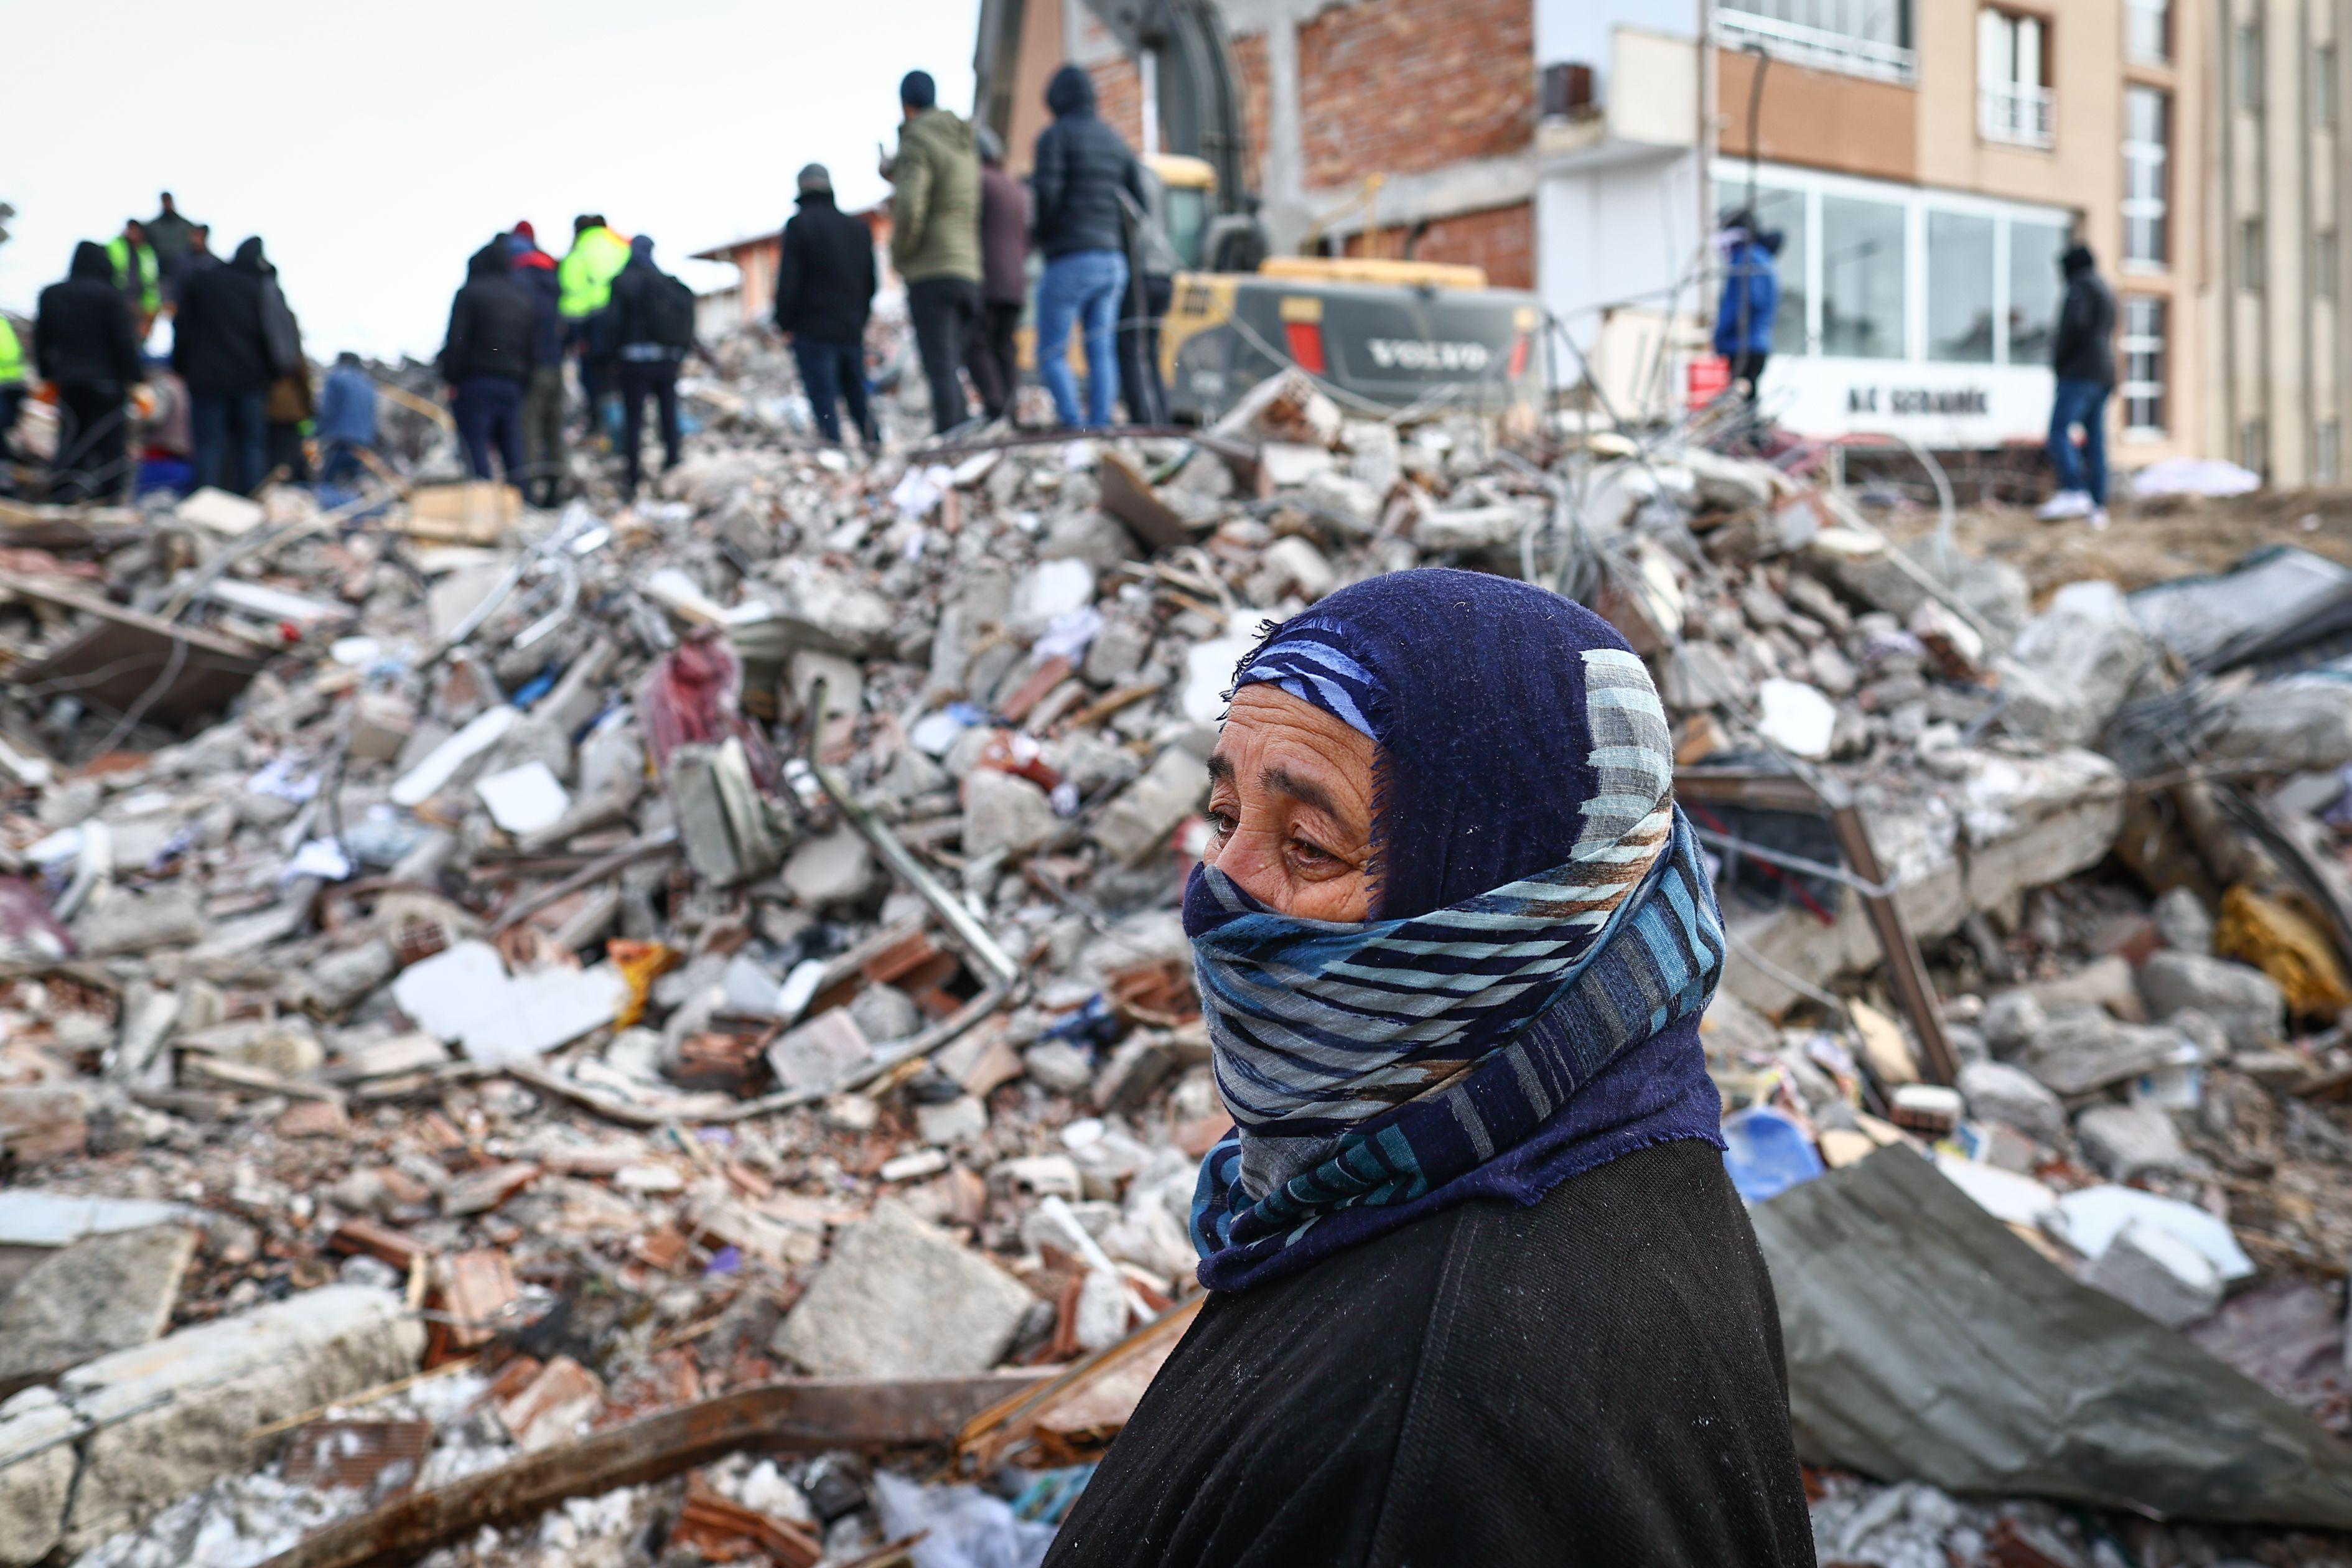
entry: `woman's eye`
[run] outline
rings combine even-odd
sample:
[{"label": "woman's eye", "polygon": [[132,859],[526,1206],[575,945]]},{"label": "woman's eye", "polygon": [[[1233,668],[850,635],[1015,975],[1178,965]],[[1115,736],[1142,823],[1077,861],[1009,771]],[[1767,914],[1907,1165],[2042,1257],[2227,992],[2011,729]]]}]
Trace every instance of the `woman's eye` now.
[{"label": "woman's eye", "polygon": [[1229,837],[1234,830],[1235,823],[1231,814],[1213,809],[1204,814],[1204,819],[1214,836],[1220,839]]},{"label": "woman's eye", "polygon": [[1319,847],[1303,839],[1294,839],[1293,851],[1301,860],[1310,864],[1318,864],[1329,861],[1335,858]]}]

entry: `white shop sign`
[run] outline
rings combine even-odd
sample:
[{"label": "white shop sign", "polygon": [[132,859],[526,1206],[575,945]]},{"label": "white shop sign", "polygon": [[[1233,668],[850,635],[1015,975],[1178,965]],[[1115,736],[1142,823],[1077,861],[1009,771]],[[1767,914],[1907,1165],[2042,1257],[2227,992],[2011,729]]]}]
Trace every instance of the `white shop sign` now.
[{"label": "white shop sign", "polygon": [[2046,432],[2054,380],[2047,367],[1777,356],[1768,363],[1761,387],[1763,407],[1786,429],[1818,440],[1865,434],[1898,435],[1933,448],[1979,448],[2042,439]]}]

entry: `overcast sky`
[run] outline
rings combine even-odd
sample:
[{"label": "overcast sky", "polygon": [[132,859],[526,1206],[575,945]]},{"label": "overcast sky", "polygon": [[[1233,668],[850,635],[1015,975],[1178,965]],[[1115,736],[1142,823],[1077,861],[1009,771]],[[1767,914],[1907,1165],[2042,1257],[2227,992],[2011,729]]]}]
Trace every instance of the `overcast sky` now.
[{"label": "overcast sky", "polygon": [[575,213],[601,210],[623,233],[653,235],[658,261],[701,289],[732,280],[733,268],[684,260],[688,252],[778,226],[791,210],[793,174],[811,160],[829,164],[845,206],[880,197],[875,143],[895,140],[897,80],[910,67],[931,71],[946,107],[969,113],[977,0],[424,0],[347,8],[276,0],[117,0],[112,4],[13,6],[8,56],[44,66],[9,72],[11,153],[0,163],[0,199],[17,208],[0,252],[0,308],[28,315],[40,288],[63,277],[76,240],[110,238],[127,216],[152,216],[165,188],[226,256],[247,235],[262,235],[316,360],[347,347],[379,355],[436,351],[467,258],[498,230],[529,218],[545,247],[561,256]]}]

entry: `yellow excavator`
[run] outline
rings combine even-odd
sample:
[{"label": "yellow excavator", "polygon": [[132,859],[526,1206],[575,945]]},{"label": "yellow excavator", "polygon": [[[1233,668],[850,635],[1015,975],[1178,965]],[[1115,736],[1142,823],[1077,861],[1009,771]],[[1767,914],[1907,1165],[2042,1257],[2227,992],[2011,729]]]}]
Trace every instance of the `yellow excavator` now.
[{"label": "yellow excavator", "polygon": [[1541,399],[1541,311],[1533,293],[1491,288],[1482,268],[1372,256],[1267,256],[1253,217],[1235,225],[1219,209],[1217,169],[1198,155],[1163,154],[1148,158],[1154,222],[1178,262],[1169,309],[1160,326],[1160,363],[1171,416],[1181,422],[1207,422],[1264,378],[1293,364],[1316,377],[1353,413],[1444,405],[1491,409],[1515,403],[1535,405]]}]

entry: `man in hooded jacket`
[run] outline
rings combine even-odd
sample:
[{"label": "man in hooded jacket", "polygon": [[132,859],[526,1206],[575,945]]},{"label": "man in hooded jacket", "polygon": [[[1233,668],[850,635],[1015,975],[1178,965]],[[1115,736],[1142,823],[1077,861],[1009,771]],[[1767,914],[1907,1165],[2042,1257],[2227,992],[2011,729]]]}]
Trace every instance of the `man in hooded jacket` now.
[{"label": "man in hooded jacket", "polygon": [[75,249],[67,279],[45,289],[39,297],[34,333],[36,374],[56,387],[60,416],[58,441],[51,465],[54,500],[76,501],[118,493],[126,470],[127,396],[142,374],[133,323],[115,283],[111,260],[103,246],[84,240]]},{"label": "man in hooded jacket", "polygon": [[[2047,449],[2057,475],[2058,491],[2037,510],[2042,521],[2085,517],[2095,528],[2105,527],[2108,476],[2105,441],[2105,406],[2116,378],[2113,340],[2116,311],[2114,295],[2097,274],[2094,254],[2086,245],[2074,244],[2060,258],[2066,290],[2053,343],[2053,396]],[[2079,458],[2072,432],[2079,425],[2084,433]]]},{"label": "man in hooded jacket", "polygon": [[438,368],[451,390],[451,410],[474,477],[481,480],[492,478],[491,453],[495,447],[506,482],[519,487],[523,483],[522,411],[524,391],[537,360],[538,315],[530,296],[512,279],[509,247],[501,235],[469,258],[467,282],[456,293]]},{"label": "man in hooded jacket", "polygon": [[175,320],[172,364],[189,390],[192,446],[197,481],[248,494],[266,474],[267,394],[283,367],[271,344],[266,297],[272,280],[260,237],[243,240],[227,264],[188,273]]},{"label": "man in hooded jacket", "polygon": [[611,300],[623,408],[623,445],[625,467],[624,498],[634,499],[640,481],[644,402],[650,396],[656,402],[665,452],[665,472],[677,465],[681,453],[677,381],[685,353],[696,347],[694,326],[695,302],[690,289],[653,262],[654,240],[641,234],[631,240],[631,259],[613,282]]},{"label": "man in hooded jacket", "polygon": [[927,71],[908,71],[899,87],[903,121],[898,154],[882,170],[894,187],[892,253],[895,267],[906,283],[908,310],[930,395],[935,429],[942,434],[965,421],[966,401],[961,377],[962,345],[981,310],[980,166],[971,126],[937,105],[937,86]]},{"label": "man in hooded jacket", "polygon": [[799,171],[797,211],[782,230],[773,313],[776,328],[791,339],[801,379],[821,437],[835,446],[842,440],[837,402],[846,400],[852,424],[869,450],[879,443],[866,396],[863,344],[877,279],[873,235],[864,223],[839,211],[826,167],[813,163]]},{"label": "man in hooded jacket", "polygon": [[533,300],[537,323],[536,360],[525,397],[522,422],[526,465],[530,479],[524,488],[527,500],[551,509],[561,499],[564,471],[562,331],[560,286],[554,258],[537,246],[533,226],[524,220],[516,224],[508,237],[513,278]]},{"label": "man in hooded jacket", "polygon": [[[1046,262],[1038,288],[1036,357],[1040,376],[1054,397],[1057,416],[1065,426],[1093,428],[1108,425],[1119,385],[1115,334],[1129,279],[1122,194],[1140,209],[1148,199],[1138,163],[1118,133],[1097,116],[1094,81],[1081,67],[1064,66],[1050,79],[1045,98],[1055,120],[1037,139],[1033,176],[1037,245]],[[1087,405],[1082,416],[1066,353],[1073,324],[1083,321],[1087,364]]]}]

